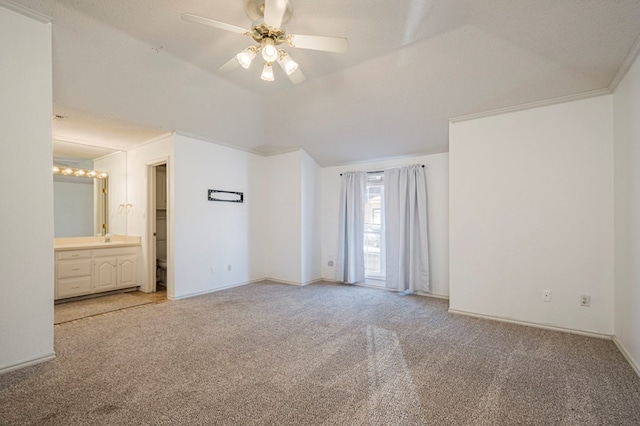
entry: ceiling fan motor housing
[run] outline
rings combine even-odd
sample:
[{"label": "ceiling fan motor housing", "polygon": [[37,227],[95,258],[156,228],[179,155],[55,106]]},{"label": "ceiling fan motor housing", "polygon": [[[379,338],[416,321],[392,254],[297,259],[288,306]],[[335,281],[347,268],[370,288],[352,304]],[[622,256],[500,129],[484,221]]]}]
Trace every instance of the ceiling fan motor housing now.
[{"label": "ceiling fan motor housing", "polygon": [[[264,18],[265,0],[244,0],[243,4],[245,12],[249,18],[253,21]],[[292,17],[293,9],[290,1],[287,1],[287,5],[282,19],[283,24],[287,23]]]},{"label": "ceiling fan motor housing", "polygon": [[260,19],[255,21],[252,25],[251,35],[253,39],[257,42],[262,44],[263,40],[268,39],[272,39],[275,45],[279,45],[287,42],[286,30],[284,27],[278,28],[274,28],[266,25],[262,19]]}]

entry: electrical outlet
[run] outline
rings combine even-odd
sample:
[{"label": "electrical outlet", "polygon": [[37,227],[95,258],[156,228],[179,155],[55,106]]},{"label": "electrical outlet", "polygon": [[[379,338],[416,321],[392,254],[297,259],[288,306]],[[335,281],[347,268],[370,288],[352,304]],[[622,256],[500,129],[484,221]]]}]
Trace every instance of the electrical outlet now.
[{"label": "electrical outlet", "polygon": [[227,271],[231,271],[232,269],[232,267],[229,263],[227,266]]},{"label": "electrical outlet", "polygon": [[590,305],[590,295],[581,295],[580,304],[581,306],[585,307],[589,307]]},{"label": "electrical outlet", "polygon": [[542,300],[545,302],[551,302],[551,290],[542,290]]}]

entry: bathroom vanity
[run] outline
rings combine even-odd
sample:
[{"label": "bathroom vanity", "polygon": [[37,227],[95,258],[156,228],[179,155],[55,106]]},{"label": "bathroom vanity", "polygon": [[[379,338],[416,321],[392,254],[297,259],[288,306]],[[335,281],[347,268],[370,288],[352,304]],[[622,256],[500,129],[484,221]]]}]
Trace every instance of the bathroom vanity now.
[{"label": "bathroom vanity", "polygon": [[104,242],[104,237],[64,238],[56,238],[55,243],[55,300],[116,290],[135,289],[139,284],[140,237],[124,237],[114,236],[110,242]]}]

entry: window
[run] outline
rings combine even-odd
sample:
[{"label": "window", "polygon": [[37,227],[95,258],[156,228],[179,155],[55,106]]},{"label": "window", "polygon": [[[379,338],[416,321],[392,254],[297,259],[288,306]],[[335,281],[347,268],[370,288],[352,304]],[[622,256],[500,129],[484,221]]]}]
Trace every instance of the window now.
[{"label": "window", "polygon": [[378,173],[368,175],[367,180],[366,190],[364,226],[364,245],[365,267],[365,277],[374,280],[383,280],[385,276],[385,260],[384,219],[384,186],[382,173]]}]

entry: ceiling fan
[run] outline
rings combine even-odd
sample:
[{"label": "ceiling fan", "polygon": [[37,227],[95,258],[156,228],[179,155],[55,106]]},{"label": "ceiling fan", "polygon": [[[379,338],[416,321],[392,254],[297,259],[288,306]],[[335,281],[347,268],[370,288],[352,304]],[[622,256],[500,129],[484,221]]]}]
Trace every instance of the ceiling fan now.
[{"label": "ceiling fan", "polygon": [[258,44],[249,46],[219,68],[220,71],[229,72],[240,66],[247,70],[259,52],[264,60],[264,66],[261,77],[265,81],[274,81],[274,76],[272,65],[276,61],[295,85],[304,81],[305,77],[298,65],[281,46],[286,45],[298,48],[340,53],[345,52],[349,46],[346,38],[305,35],[287,34],[284,24],[292,17],[292,7],[289,0],[244,0],[244,10],[253,21],[250,30],[233,25],[189,13],[181,14],[181,19],[249,36]]}]

